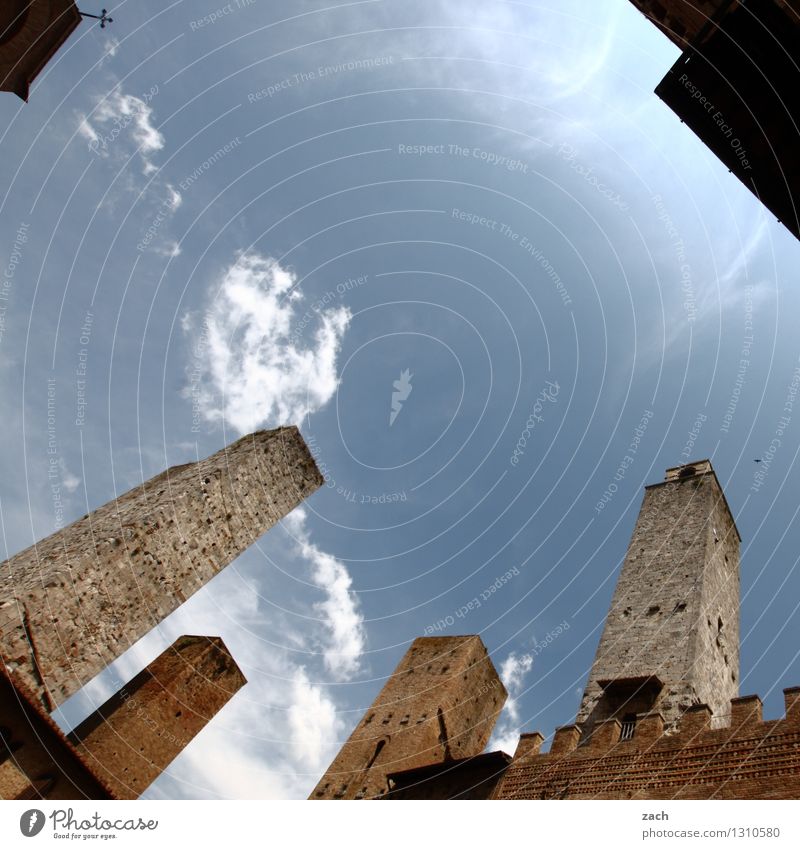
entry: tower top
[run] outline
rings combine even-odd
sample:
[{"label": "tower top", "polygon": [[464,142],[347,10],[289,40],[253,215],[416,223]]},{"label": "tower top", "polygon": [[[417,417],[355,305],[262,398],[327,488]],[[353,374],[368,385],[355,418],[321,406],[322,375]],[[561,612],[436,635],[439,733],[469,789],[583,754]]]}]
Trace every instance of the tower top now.
[{"label": "tower top", "polygon": [[727,501],[724,491],[709,459],[698,460],[666,469],[664,481],[646,486],[644,489],[648,490],[678,481],[687,481],[710,475],[713,479],[718,489],[723,503],[739,541],[741,542],[741,535],[736,524],[735,519]]}]

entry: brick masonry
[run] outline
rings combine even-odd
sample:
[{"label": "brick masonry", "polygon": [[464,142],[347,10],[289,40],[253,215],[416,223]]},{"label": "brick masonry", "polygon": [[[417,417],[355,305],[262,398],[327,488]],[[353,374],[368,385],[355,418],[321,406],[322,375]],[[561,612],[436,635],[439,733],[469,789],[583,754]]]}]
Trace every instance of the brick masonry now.
[{"label": "brick masonry", "polygon": [[704,705],[696,706],[682,716],[675,734],[663,734],[663,718],[657,713],[640,716],[632,739],[621,740],[619,720],[607,720],[585,745],[579,746],[580,730],[576,725],[557,729],[550,753],[540,755],[541,735],[524,735],[494,798],[505,799],[800,799],[800,688],[785,689],[785,718],[763,723],[760,700],[756,695],[733,700],[729,705],[727,727],[712,729],[710,709]]},{"label": "brick masonry", "polygon": [[668,734],[674,730],[680,715],[694,704],[709,704],[718,725],[726,720],[730,700],[738,695],[739,655],[739,534],[710,462],[704,461],[668,470],[665,482],[647,487],[576,720],[585,735],[591,733],[593,725],[606,719],[656,710],[662,713]]},{"label": "brick masonry", "polygon": [[183,636],[74,730],[68,738],[85,760],[119,799],[135,799],[149,786],[246,682],[244,677],[220,637]]},{"label": "brick masonry", "polygon": [[396,669],[311,794],[310,799],[359,799],[374,798],[386,792],[388,774],[436,763],[476,756],[483,750],[508,695],[479,636],[475,636],[418,638],[414,641]]},{"label": "brick masonry", "polygon": [[0,799],[7,800],[47,799],[52,800],[81,799],[113,799],[112,790],[98,777],[76,749],[68,741],[49,715],[44,712],[38,698],[19,680],[9,675],[0,662]]},{"label": "brick masonry", "polygon": [[322,484],[323,478],[296,427],[286,427],[250,434],[201,462],[173,467],[40,542],[0,564],[0,652],[10,670],[20,676],[48,710],[63,702],[162,620]]}]

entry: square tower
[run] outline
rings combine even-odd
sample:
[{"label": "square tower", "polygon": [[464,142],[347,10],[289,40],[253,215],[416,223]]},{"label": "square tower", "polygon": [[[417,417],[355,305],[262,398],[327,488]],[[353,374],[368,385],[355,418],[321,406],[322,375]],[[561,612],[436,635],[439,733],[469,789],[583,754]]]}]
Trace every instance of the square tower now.
[{"label": "square tower", "polygon": [[387,791],[387,774],[437,763],[479,755],[483,750],[507,697],[507,693],[479,636],[467,636],[419,638],[414,641],[396,669],[311,794],[310,799],[365,799],[379,797]]},{"label": "square tower", "polygon": [[616,717],[623,725],[623,734],[632,733],[637,714],[658,710],[663,715],[666,733],[673,731],[681,715],[695,704],[707,704],[719,722],[738,693],[739,657],[739,533],[710,461],[706,460],[668,469],[665,481],[647,487],[576,720],[586,738],[596,723]]},{"label": "square tower", "polygon": [[111,789],[117,799],[136,799],[170,764],[247,681],[220,637],[182,636],[70,733],[68,739],[94,771]]},{"label": "square tower", "polygon": [[178,607],[323,483],[322,477],[297,427],[283,427],[249,434],[204,460],[171,468],[0,564],[0,658],[38,695],[46,711],[63,702]]}]

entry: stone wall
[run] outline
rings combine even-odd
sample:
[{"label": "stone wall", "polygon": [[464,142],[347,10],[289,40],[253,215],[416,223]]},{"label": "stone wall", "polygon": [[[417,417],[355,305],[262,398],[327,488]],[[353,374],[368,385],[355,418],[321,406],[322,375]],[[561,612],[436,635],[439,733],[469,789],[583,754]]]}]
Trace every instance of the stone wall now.
[{"label": "stone wall", "polygon": [[0,564],[0,657],[37,693],[48,711],[68,698],[162,620],[322,484],[323,479],[300,434],[295,426],[250,434],[201,462],[174,467]]}]

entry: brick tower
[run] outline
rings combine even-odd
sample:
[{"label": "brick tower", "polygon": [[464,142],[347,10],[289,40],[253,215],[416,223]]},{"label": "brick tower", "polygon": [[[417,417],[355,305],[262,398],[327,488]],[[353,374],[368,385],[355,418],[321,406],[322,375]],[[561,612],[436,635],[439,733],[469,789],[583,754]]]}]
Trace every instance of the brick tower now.
[{"label": "brick tower", "polygon": [[84,760],[111,789],[118,799],[135,799],[147,788],[247,681],[219,637],[182,636],[67,736]]},{"label": "brick tower", "polygon": [[312,793],[310,799],[366,799],[382,795],[387,789],[387,774],[422,766],[479,755],[485,746],[507,695],[480,637],[476,636],[419,638],[415,640],[402,660]]},{"label": "brick tower", "polygon": [[705,460],[667,470],[665,482],[648,486],[620,575],[576,721],[585,739],[597,723],[617,718],[622,724],[622,735],[632,734],[637,714],[660,712],[667,733],[673,730],[682,714],[694,705],[707,704],[719,725],[730,712],[730,700],[738,696],[739,648],[739,535],[732,515],[710,462]]},{"label": "brick tower", "polygon": [[297,428],[285,427],[251,434],[202,461],[169,469],[0,565],[0,656],[49,711],[69,697],[181,604],[324,482]]}]

